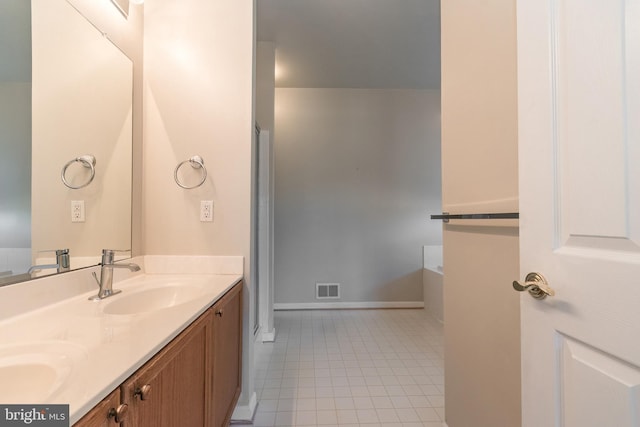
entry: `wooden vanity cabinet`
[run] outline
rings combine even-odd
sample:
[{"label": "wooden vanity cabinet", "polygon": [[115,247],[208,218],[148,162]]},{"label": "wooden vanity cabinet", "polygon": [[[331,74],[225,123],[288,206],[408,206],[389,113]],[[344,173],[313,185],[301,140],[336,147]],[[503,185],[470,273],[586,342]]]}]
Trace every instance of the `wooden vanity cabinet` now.
[{"label": "wooden vanity cabinet", "polygon": [[[240,282],[129,378],[117,389],[76,423],[73,427],[220,427],[228,425],[241,390],[242,322],[242,282]],[[123,416],[116,417],[116,411]]]},{"label": "wooden vanity cabinet", "polygon": [[213,404],[212,415],[213,427],[220,427],[228,425],[241,391],[241,379],[242,331],[242,286],[236,286],[212,307],[214,318],[213,316],[212,377],[212,397],[209,401]]}]

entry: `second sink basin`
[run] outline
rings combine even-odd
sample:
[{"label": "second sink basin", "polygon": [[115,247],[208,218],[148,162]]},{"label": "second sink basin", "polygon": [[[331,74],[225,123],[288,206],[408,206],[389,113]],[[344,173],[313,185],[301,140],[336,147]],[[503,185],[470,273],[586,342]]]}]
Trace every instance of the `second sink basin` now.
[{"label": "second sink basin", "polygon": [[0,390],[0,401],[4,404],[27,403],[39,403],[52,399],[55,395],[67,382],[71,376],[77,363],[81,360],[86,359],[86,351],[81,347],[72,343],[53,341],[42,341],[0,347],[0,382],[3,386]]},{"label": "second sink basin", "polygon": [[136,291],[125,291],[106,304],[103,310],[104,314],[121,315],[129,315],[159,310],[176,306],[193,300],[201,296],[203,291],[200,287],[179,284],[147,289]]}]

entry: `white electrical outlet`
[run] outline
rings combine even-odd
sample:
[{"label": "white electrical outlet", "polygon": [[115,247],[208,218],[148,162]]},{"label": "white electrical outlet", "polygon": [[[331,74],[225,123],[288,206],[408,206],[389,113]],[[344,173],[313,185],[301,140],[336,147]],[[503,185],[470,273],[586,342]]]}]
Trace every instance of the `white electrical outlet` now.
[{"label": "white electrical outlet", "polygon": [[200,213],[200,221],[203,222],[212,222],[213,220],[213,201],[211,200],[202,200],[201,202]]},{"label": "white electrical outlet", "polygon": [[71,222],[85,222],[85,207],[84,200],[78,200],[74,201],[71,201]]}]

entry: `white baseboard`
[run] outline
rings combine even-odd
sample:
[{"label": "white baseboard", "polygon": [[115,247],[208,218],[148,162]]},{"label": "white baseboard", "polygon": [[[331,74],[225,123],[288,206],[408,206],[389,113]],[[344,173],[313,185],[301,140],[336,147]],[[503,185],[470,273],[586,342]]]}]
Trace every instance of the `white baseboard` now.
[{"label": "white baseboard", "polygon": [[236,405],[233,413],[231,417],[231,421],[236,422],[244,423],[252,421],[257,404],[257,394],[254,392],[249,400],[248,405]]},{"label": "white baseboard", "polygon": [[274,342],[275,340],[276,332],[275,327],[272,331],[266,332],[262,332],[262,342]]},{"label": "white baseboard", "polygon": [[370,309],[393,308],[424,308],[424,302],[418,301],[387,301],[383,302],[334,302],[312,303],[274,303],[274,310],[296,310],[319,309]]}]

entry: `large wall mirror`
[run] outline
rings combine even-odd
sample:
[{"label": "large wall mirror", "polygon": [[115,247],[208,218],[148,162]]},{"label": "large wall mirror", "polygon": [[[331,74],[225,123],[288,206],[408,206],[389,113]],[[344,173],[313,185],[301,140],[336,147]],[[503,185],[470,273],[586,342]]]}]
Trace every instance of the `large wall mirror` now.
[{"label": "large wall mirror", "polygon": [[69,270],[98,264],[102,248],[126,250],[131,248],[132,110],[133,65],[130,59],[65,0],[1,0],[0,5],[0,90],[0,286],[67,270],[67,266],[57,261],[66,260],[60,251],[68,250]]}]

